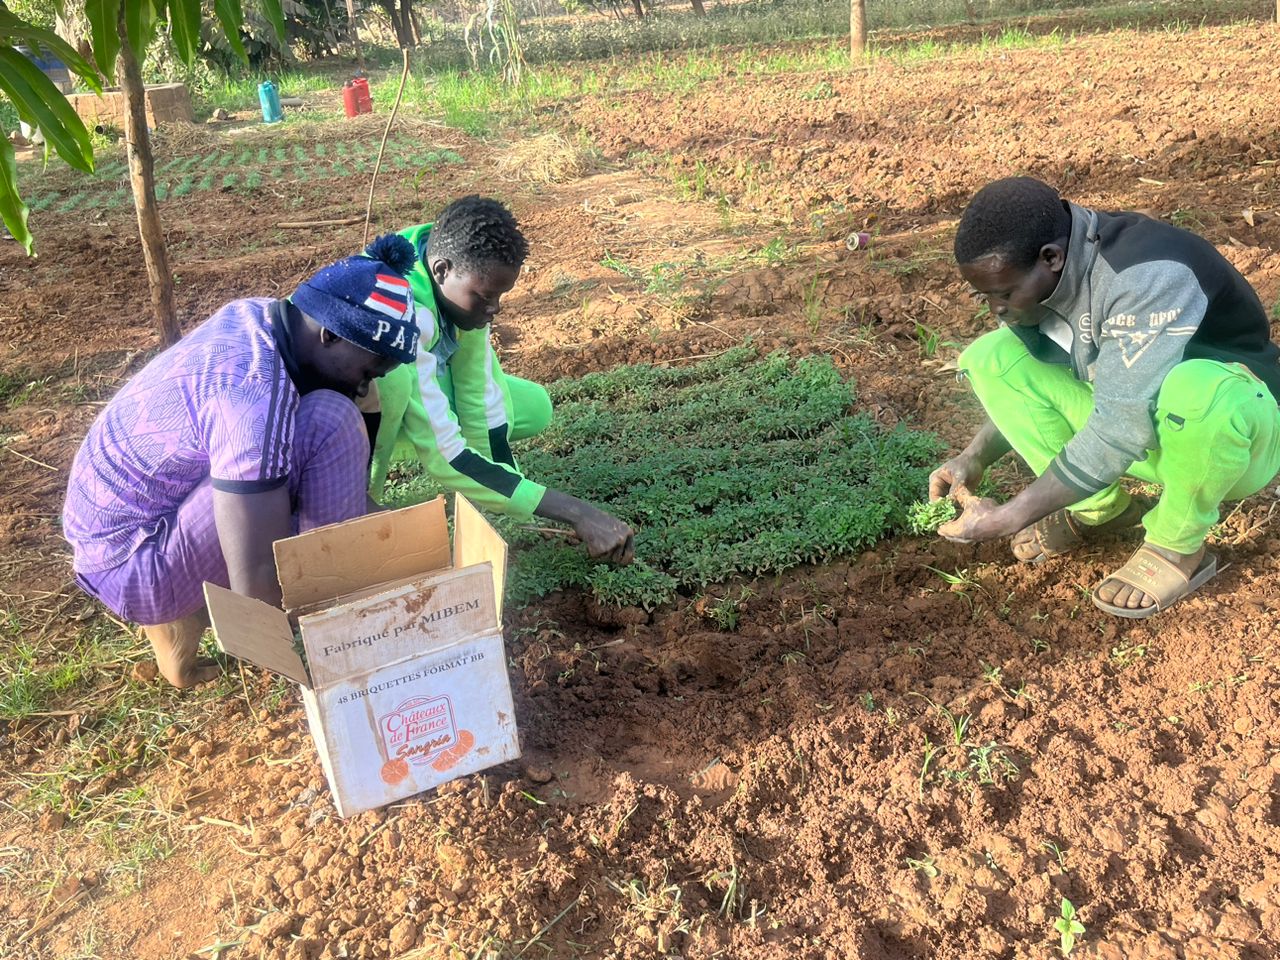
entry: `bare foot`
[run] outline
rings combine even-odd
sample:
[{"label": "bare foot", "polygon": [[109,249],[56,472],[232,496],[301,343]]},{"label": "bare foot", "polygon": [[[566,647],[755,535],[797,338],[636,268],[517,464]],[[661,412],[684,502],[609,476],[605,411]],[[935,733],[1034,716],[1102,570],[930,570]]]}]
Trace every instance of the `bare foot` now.
[{"label": "bare foot", "polygon": [[163,624],[144,626],[143,631],[153,648],[160,674],[175,687],[186,688],[214,680],[221,676],[221,668],[211,659],[198,657],[199,644],[208,622],[205,612],[201,611],[182,619]]},{"label": "bare foot", "polygon": [[[1155,605],[1157,599],[1138,589],[1109,578],[1103,581],[1096,589],[1096,596],[1105,603],[1130,609],[1140,609]],[[1145,544],[1148,548],[1175,564],[1189,580],[1200,565],[1206,550],[1203,545],[1191,555],[1185,555],[1151,544]]]},{"label": "bare foot", "polygon": [[194,663],[186,665],[182,672],[175,672],[173,676],[165,672],[165,678],[174,686],[180,688],[188,688],[219,679],[222,675],[222,669],[215,661],[205,658],[201,658]]}]

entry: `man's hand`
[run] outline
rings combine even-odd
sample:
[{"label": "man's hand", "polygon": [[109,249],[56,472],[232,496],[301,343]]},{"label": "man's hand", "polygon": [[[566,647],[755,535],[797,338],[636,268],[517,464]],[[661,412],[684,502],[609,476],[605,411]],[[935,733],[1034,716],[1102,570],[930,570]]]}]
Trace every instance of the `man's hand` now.
[{"label": "man's hand", "polygon": [[553,489],[548,489],[535,512],[539,516],[571,525],[592,559],[602,560],[621,565],[630,564],[634,557],[634,531],[626,524],[607,513],[578,498]]},{"label": "man's hand", "polygon": [[589,511],[574,524],[575,531],[586,547],[588,554],[592,559],[603,560],[620,565],[630,564],[634,557],[634,533],[629,526],[609,514],[594,507],[589,507]]},{"label": "man's hand", "polygon": [[968,543],[979,542],[1005,535],[1004,531],[993,523],[995,511],[1000,507],[993,499],[964,496],[959,501],[963,509],[961,515],[938,528],[938,534],[953,542]]},{"label": "man's hand", "polygon": [[947,496],[953,497],[962,502],[976,490],[981,482],[985,471],[980,462],[969,453],[962,453],[936,469],[929,477],[929,501],[935,501]]}]

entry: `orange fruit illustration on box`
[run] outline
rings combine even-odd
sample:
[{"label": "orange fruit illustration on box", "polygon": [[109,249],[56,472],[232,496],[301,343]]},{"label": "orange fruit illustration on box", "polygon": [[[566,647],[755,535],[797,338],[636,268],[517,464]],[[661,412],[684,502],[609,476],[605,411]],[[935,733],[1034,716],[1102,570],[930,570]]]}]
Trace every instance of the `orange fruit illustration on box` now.
[{"label": "orange fruit illustration on box", "polygon": [[469,730],[459,730],[457,734],[457,743],[452,747],[442,752],[432,763],[432,767],[439,772],[445,772],[457,764],[473,747],[475,743],[474,735]]},{"label": "orange fruit illustration on box", "polygon": [[393,786],[403,781],[409,774],[409,764],[402,759],[392,759],[384,763],[381,769],[381,777],[385,783]]}]

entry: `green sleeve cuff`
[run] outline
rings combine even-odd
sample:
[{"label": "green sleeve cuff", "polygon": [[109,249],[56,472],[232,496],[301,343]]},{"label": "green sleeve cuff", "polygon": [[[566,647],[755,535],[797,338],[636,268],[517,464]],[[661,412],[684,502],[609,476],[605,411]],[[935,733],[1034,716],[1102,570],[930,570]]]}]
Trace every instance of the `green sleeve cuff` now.
[{"label": "green sleeve cuff", "polygon": [[516,519],[527,521],[532,519],[546,492],[547,488],[543,485],[522,478],[509,500],[510,507],[507,513]]}]

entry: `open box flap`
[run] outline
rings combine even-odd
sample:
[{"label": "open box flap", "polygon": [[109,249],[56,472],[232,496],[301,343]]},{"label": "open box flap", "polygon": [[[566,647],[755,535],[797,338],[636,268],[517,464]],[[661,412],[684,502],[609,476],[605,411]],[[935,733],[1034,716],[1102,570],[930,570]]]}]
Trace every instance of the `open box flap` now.
[{"label": "open box flap", "polygon": [[495,608],[500,624],[502,614],[507,564],[507,544],[482,515],[465,497],[459,494],[455,497],[454,520],[454,566],[459,569],[470,565],[487,561],[492,564],[495,596]]},{"label": "open box flap", "polygon": [[232,656],[246,660],[305,685],[310,683],[305,666],[293,646],[293,633],[286,614],[281,610],[254,598],[247,597],[206,581],[204,588],[206,602],[219,648]]},{"label": "open box flap", "polygon": [[285,610],[297,611],[320,602],[355,593],[372,586],[449,567],[450,545],[442,495],[431,501],[397,510],[378,512],[337,524],[329,525],[275,543],[274,550]]}]

